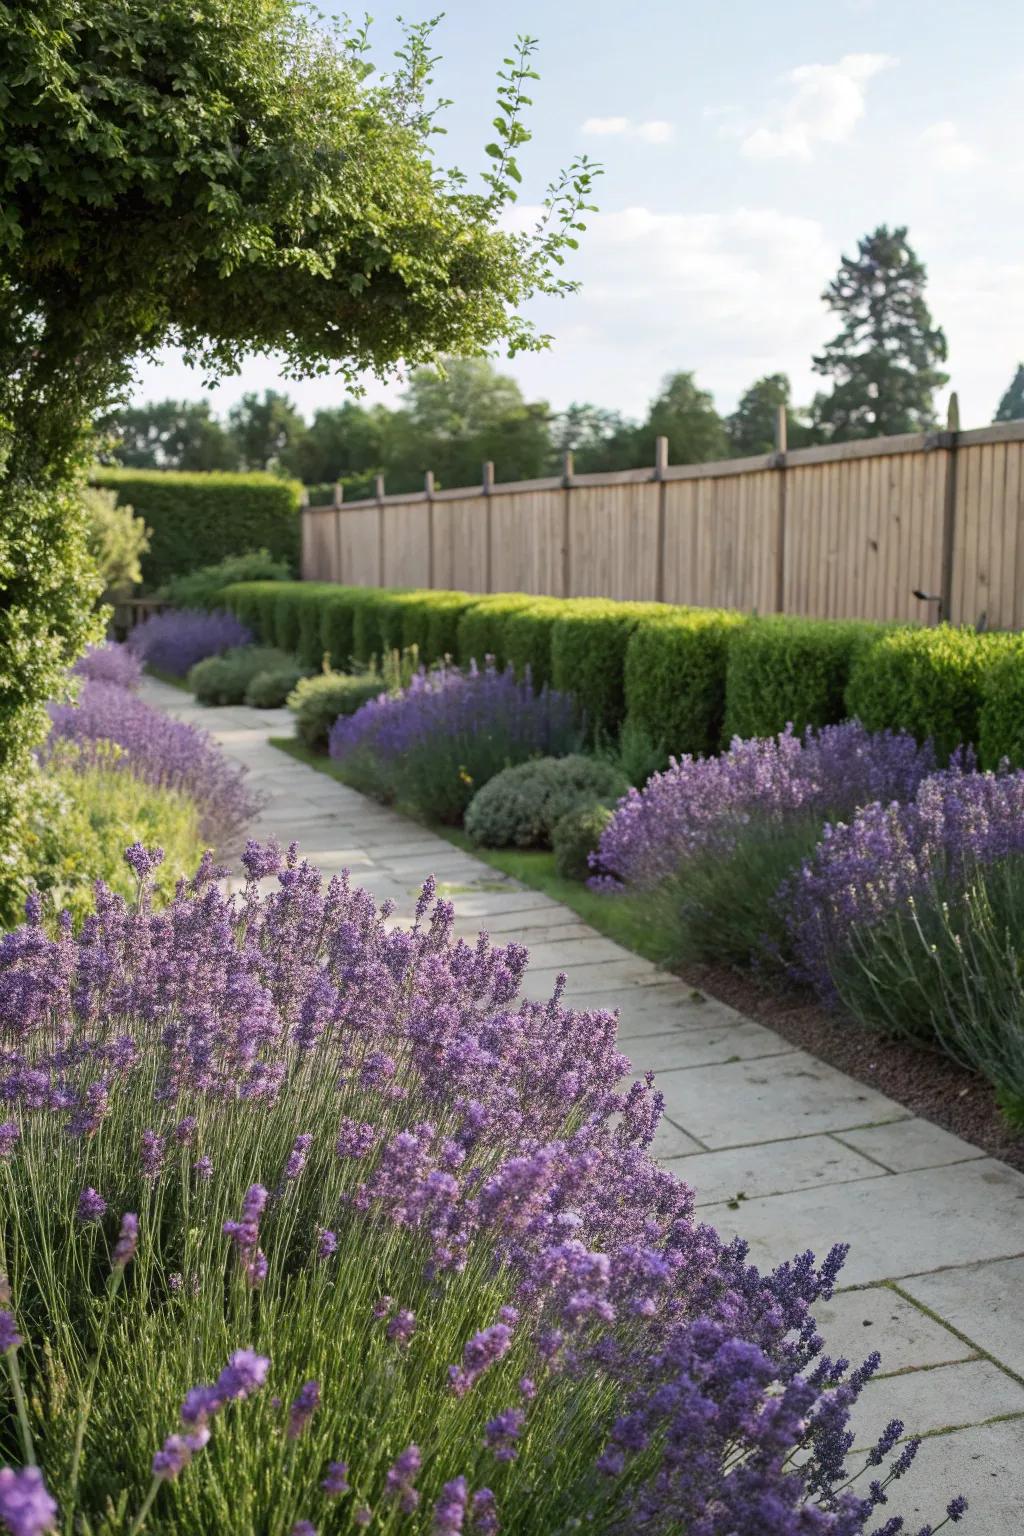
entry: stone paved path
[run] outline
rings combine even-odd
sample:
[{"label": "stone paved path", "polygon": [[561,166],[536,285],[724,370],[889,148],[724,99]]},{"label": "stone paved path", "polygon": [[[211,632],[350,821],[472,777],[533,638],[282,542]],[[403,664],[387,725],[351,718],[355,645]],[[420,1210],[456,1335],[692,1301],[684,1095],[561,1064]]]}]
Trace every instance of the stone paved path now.
[{"label": "stone paved path", "polygon": [[569,1002],[621,1009],[621,1043],[637,1070],[654,1068],[668,1111],[655,1151],[696,1190],[701,1216],[726,1234],[741,1233],[750,1241],[752,1260],[765,1267],[810,1247],[821,1256],[836,1239],[852,1244],[842,1292],[817,1315],[830,1352],[859,1359],[877,1347],[886,1374],[866,1391],[859,1420],[865,1438],[893,1415],[927,1435],[914,1477],[895,1487],[884,1514],[904,1513],[911,1533],[939,1513],[950,1494],[963,1490],[971,1502],[967,1536],[1018,1536],[1024,1529],[1024,1176],[713,1000],[700,1000],[685,985],[600,935],[559,904],[502,876],[443,840],[267,745],[267,737],[292,733],[288,712],[198,708],[187,694],[149,680],[143,690],[151,703],[211,730],[230,755],[246,765],[268,802],[251,835],[299,841],[305,855],[328,875],[347,866],[358,882],[410,914],[421,879],[431,872],[456,906],[460,932],[521,940],[531,947],[530,995],[547,997],[559,970],[567,971]]}]

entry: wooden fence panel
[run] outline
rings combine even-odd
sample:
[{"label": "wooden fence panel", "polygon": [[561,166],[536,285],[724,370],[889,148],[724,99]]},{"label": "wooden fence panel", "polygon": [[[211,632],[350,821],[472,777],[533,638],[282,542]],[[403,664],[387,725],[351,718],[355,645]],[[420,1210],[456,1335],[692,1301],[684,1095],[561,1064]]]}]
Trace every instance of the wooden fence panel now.
[{"label": "wooden fence panel", "polygon": [[427,587],[430,582],[430,504],[422,498],[414,502],[400,503],[386,503],[382,505],[384,558],[382,585],[414,588]]},{"label": "wooden fence panel", "polygon": [[779,530],[780,473],[771,470],[733,476],[665,482],[665,525],[663,598],[670,603],[725,607],[764,612],[774,611]]},{"label": "wooden fence panel", "polygon": [[507,494],[493,493],[489,498],[492,549],[491,590],[563,596],[564,534],[567,493],[564,488]]},{"label": "wooden fence panel", "polygon": [[995,441],[962,446],[957,453],[956,498],[956,529],[953,550],[953,615],[957,622],[974,623],[983,619],[988,628],[1024,628],[1024,529],[1024,441]]},{"label": "wooden fence panel", "polygon": [[380,562],[380,509],[373,504],[360,509],[338,512],[341,579],[346,585],[382,585]]},{"label": "wooden fence panel", "polygon": [[619,599],[654,599],[658,587],[660,485],[652,481],[646,483],[573,488],[569,501],[569,544],[570,596],[603,596]]},{"label": "wooden fence panel", "polygon": [[482,593],[487,591],[488,498],[481,496],[435,501],[433,507],[433,533],[434,537],[433,584],[435,588],[446,588]]}]

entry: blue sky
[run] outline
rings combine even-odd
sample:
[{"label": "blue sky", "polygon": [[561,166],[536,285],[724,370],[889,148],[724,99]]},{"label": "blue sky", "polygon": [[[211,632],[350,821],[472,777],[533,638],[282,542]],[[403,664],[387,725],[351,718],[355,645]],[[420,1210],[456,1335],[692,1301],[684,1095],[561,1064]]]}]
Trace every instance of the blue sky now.
[{"label": "blue sky", "polygon": [[[481,165],[493,107],[494,72],[517,31],[540,38],[532,143],[522,155],[524,204],[540,196],[551,173],[583,149],[605,165],[592,224],[573,268],[584,289],[573,299],[535,304],[532,318],[556,337],[551,352],[508,364],[528,395],[560,407],[584,399],[637,416],[668,370],[691,368],[725,411],[755,376],[782,369],[791,375],[797,400],[808,400],[816,385],[810,353],[836,329],[819,299],[842,254],[877,223],[904,223],[929,270],[929,299],[950,343],[950,371],[966,426],[986,423],[1024,350],[1024,181],[1019,123],[1024,84],[1024,11],[1015,0],[936,0],[928,5],[912,0],[714,0],[632,0],[520,0],[503,5],[452,0],[438,30],[437,92],[453,99],[439,153],[469,173]],[[254,358],[213,392],[215,408],[226,409],[244,390],[283,386],[308,414],[343,397],[330,379],[282,384],[272,358]],[[201,395],[201,379],[169,352],[161,365],[141,368],[135,400]],[[375,58],[386,67],[400,34],[383,16],[374,22]],[[370,397],[395,399],[399,390],[370,384]],[[402,5],[413,19],[434,10]]]}]

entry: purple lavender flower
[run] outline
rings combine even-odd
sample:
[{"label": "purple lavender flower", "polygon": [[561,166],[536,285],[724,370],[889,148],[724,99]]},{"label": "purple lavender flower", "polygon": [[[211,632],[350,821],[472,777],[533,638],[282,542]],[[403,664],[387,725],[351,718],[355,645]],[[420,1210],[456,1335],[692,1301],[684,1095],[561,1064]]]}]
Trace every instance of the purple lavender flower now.
[{"label": "purple lavender flower", "polygon": [[957,1523],[962,1519],[968,1508],[968,1503],[965,1497],[961,1495],[951,1500],[947,1506],[946,1511],[947,1518],[953,1523]]},{"label": "purple lavender flower", "polygon": [[411,1514],[419,1504],[420,1495],[413,1485],[421,1467],[421,1456],[418,1446],[411,1444],[402,1451],[388,1470],[386,1476],[386,1491],[389,1497],[397,1502],[403,1514]]},{"label": "purple lavender flower", "polygon": [[495,1494],[488,1488],[482,1488],[474,1494],[471,1503],[471,1530],[474,1536],[497,1536],[500,1529]]},{"label": "purple lavender flower", "polygon": [[140,1159],[140,1166],[143,1177],[153,1180],[159,1177],[163,1167],[165,1152],[165,1139],[150,1129],[142,1132]]},{"label": "purple lavender flower", "polygon": [[58,1510],[57,1504],[47,1490],[40,1470],[32,1465],[19,1470],[6,1466],[0,1468],[0,1519],[6,1526],[12,1536],[39,1536],[55,1528]]},{"label": "purple lavender flower", "polygon": [[128,1212],[122,1216],[118,1238],[112,1256],[112,1269],[123,1270],[134,1257],[138,1240],[138,1218],[136,1214]]},{"label": "purple lavender flower", "polygon": [[174,1141],[180,1146],[187,1147],[191,1146],[198,1124],[197,1116],[190,1115],[182,1118],[175,1126],[173,1132]]},{"label": "purple lavender flower", "polygon": [[800,815],[843,816],[874,800],[909,799],[936,765],[931,746],[920,747],[909,733],[869,733],[857,721],[794,735],[790,727],[776,738],[734,739],[728,751],[717,757],[673,759],[668,769],[652,777],[642,791],[633,789],[622,799],[591,860],[598,889],[623,884],[647,889],[680,872],[690,858],[702,853],[729,853],[740,831],[754,815],[762,825],[783,825]]},{"label": "purple lavender flower", "polygon": [[187,1435],[171,1434],[165,1440],[162,1449],[155,1453],[152,1462],[152,1472],[154,1477],[166,1481],[174,1480],[188,1464],[194,1454],[205,1447],[209,1440],[210,1430],[203,1424],[193,1432]]},{"label": "purple lavender flower", "polygon": [[305,1167],[309,1149],[313,1139],[310,1134],[302,1134],[296,1138],[285,1167],[284,1179],[290,1182],[299,1178]]},{"label": "purple lavender flower", "polygon": [[376,1140],[376,1129],[368,1123],[358,1123],[345,1116],[341,1123],[336,1143],[336,1151],[339,1158],[361,1158],[371,1150]]},{"label": "purple lavender flower", "polygon": [[90,681],[83,686],[75,703],[50,705],[51,733],[42,750],[43,757],[64,741],[70,741],[87,760],[106,749],[105,744],[112,742],[121,749],[116,758],[103,757],[104,765],[128,772],[153,786],[178,789],[192,799],[198,808],[201,834],[214,844],[226,845],[259,808],[259,799],[246,785],[244,769],[231,762],[208,733],[194,725],[167,716],[127,690],[108,682]]},{"label": "purple lavender flower", "polygon": [[91,646],[77,660],[71,669],[71,674],[89,681],[106,683],[133,690],[140,685],[142,674],[142,666],[138,657],[123,643],[107,642],[98,646]]},{"label": "purple lavender flower", "polygon": [[317,1536],[317,1532],[315,1527],[310,1520],[300,1519],[294,1523],[291,1529],[291,1536]]},{"label": "purple lavender flower", "polygon": [[228,1364],[220,1374],[215,1388],[220,1400],[245,1399],[265,1384],[270,1362],[268,1358],[259,1355],[250,1348],[232,1352]]},{"label": "purple lavender flower", "polygon": [[317,1255],[322,1261],[331,1257],[337,1252],[338,1242],[335,1232],[328,1229],[320,1229],[318,1234],[317,1247]]},{"label": "purple lavender flower", "polygon": [[212,1159],[207,1155],[201,1155],[193,1164],[193,1170],[201,1181],[206,1182],[212,1177],[213,1169]]},{"label": "purple lavender flower", "polygon": [[4,1309],[0,1311],[0,1355],[5,1355],[18,1347],[24,1342],[17,1330],[13,1314],[8,1310]]},{"label": "purple lavender flower", "polygon": [[126,643],[129,652],[143,664],[176,677],[184,677],[196,662],[234,647],[249,644],[253,639],[252,633],[231,614],[222,610],[208,612],[184,609],[168,611],[151,617],[132,631]]},{"label": "purple lavender flower", "polygon": [[289,1439],[296,1439],[304,1432],[320,1402],[320,1390],[317,1380],[309,1380],[302,1387],[290,1407],[287,1433]]},{"label": "purple lavender flower", "polygon": [[107,1209],[107,1202],[93,1187],[89,1186],[80,1191],[76,1208],[76,1219],[80,1224],[85,1225],[101,1221]]},{"label": "purple lavender flower", "polygon": [[432,1536],[460,1536],[465,1519],[468,1491],[465,1477],[461,1476],[445,1484],[433,1510]]},{"label": "purple lavender flower", "polygon": [[140,882],[146,881],[151,873],[164,861],[164,849],[157,847],[147,850],[141,842],[136,842],[125,849],[123,859],[136,875]]},{"label": "purple lavender flower", "polygon": [[355,1525],[361,1528],[367,1527],[371,1522],[373,1517],[371,1509],[365,1505],[360,1505],[353,1512],[352,1518]]},{"label": "purple lavender flower", "polygon": [[463,1396],[471,1389],[482,1374],[505,1355],[512,1346],[512,1333],[510,1327],[504,1323],[497,1323],[476,1333],[464,1346],[462,1364],[449,1366],[449,1379],[452,1390],[458,1396]]},{"label": "purple lavender flower", "polygon": [[348,1467],[344,1461],[330,1461],[326,1473],[320,1484],[322,1491],[329,1497],[341,1496],[350,1491],[347,1475]]},{"label": "purple lavender flower", "polygon": [[222,1232],[232,1240],[247,1279],[252,1286],[261,1283],[267,1271],[267,1261],[258,1246],[260,1219],[269,1197],[268,1192],[262,1185],[252,1185],[247,1191],[243,1204],[241,1221],[224,1221]]},{"label": "purple lavender flower", "polygon": [[518,1440],[525,1423],[525,1413],[520,1409],[512,1408],[504,1411],[488,1421],[485,1427],[485,1444],[499,1462],[510,1462],[516,1459],[518,1451]]},{"label": "purple lavender flower", "polygon": [[400,1309],[389,1322],[386,1331],[386,1335],[389,1340],[403,1346],[409,1342],[416,1328],[416,1320],[415,1315],[410,1309]]},{"label": "purple lavender flower", "polygon": [[14,1148],[21,1137],[20,1127],[13,1121],[0,1122],[0,1160],[10,1157]]}]

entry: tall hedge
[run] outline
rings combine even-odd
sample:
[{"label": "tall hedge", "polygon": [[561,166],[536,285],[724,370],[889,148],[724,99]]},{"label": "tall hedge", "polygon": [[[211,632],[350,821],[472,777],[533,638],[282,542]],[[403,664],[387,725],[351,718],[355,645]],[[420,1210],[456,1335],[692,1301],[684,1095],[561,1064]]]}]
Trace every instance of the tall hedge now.
[{"label": "tall hedge", "polygon": [[541,597],[522,607],[508,609],[502,627],[505,663],[513,668],[517,676],[523,677],[528,670],[536,689],[552,681],[552,640],[555,626],[565,607],[565,602],[561,599]]},{"label": "tall hedge", "polygon": [[983,767],[994,768],[1005,758],[1016,768],[1024,768],[1024,637],[1016,636],[986,669],[982,680],[978,738],[979,753]]},{"label": "tall hedge", "polygon": [[591,739],[616,736],[626,713],[625,682],[625,654],[632,632],[642,620],[661,619],[667,610],[663,605],[614,601],[609,599],[578,599],[565,602],[552,630],[551,679],[555,687],[574,694],[582,707]]},{"label": "tall hedge", "polygon": [[[943,760],[960,744],[978,744],[986,692],[1002,659],[1013,655],[1020,644],[1015,636],[1000,632],[979,634],[972,629],[941,625],[931,629],[894,629],[856,660],[847,693],[848,711],[870,729],[901,728],[911,731],[919,740],[931,739]],[[998,706],[994,706],[989,716],[988,743],[997,739]]]},{"label": "tall hedge", "polygon": [[507,648],[507,622],[511,614],[520,612],[535,605],[538,599],[534,596],[520,593],[500,593],[477,598],[460,614],[457,627],[456,654],[460,664],[467,665],[474,660],[482,665],[486,656],[493,656],[498,667],[503,668],[508,661]]},{"label": "tall hedge", "polygon": [[630,635],[625,651],[624,684],[627,721],[670,755],[709,754],[717,750],[722,737],[725,708],[726,678],[729,645],[739,626],[747,622],[741,615],[720,610],[670,609],[662,615],[637,624]]},{"label": "tall hedge", "polygon": [[839,722],[849,714],[845,694],[857,658],[887,632],[883,626],[861,621],[818,620],[779,615],[753,619],[732,632],[729,645],[724,731],[725,739],[775,735],[791,723],[799,733],[809,725],[818,727]]},{"label": "tall hedge", "polygon": [[143,581],[149,587],[159,585],[177,575],[220,561],[225,556],[263,549],[297,567],[299,557],[301,485],[297,481],[282,479],[267,473],[187,472],[148,470],[98,469],[93,474],[93,483],[114,489],[119,503],[129,503],[152,531],[149,553],[142,558]]}]

